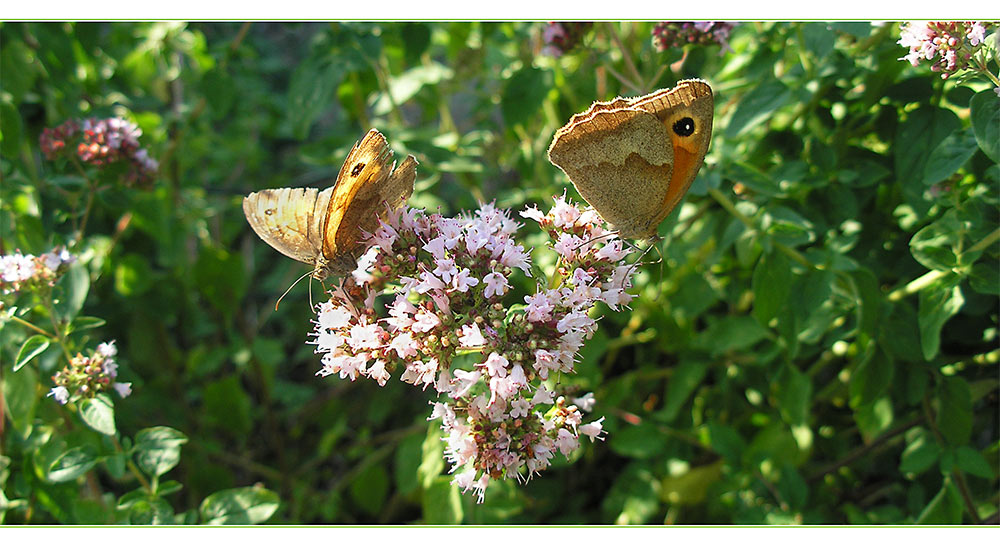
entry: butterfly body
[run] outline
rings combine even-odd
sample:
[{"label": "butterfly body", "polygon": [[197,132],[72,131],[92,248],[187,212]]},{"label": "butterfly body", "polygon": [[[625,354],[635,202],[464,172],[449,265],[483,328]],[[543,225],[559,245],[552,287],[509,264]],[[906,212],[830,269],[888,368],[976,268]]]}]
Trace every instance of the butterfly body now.
[{"label": "butterfly body", "polygon": [[384,136],[373,128],[349,153],[334,185],[321,191],[314,188],[288,188],[270,189],[252,193],[243,199],[243,209],[248,222],[261,239],[286,256],[313,266],[312,277],[321,280],[331,275],[342,276],[354,269],[361,246],[359,242],[364,232],[373,232],[378,226],[378,214],[388,207],[399,207],[412,193],[417,161],[409,155],[397,169]]},{"label": "butterfly body", "polygon": [[683,80],[674,87],[635,98],[619,98],[605,102],[595,102],[587,111],[573,116],[568,123],[556,132],[549,150],[550,161],[566,173],[583,198],[625,238],[648,238],[654,236],[659,225],[681,200],[701,167],[710,142],[714,107],[712,88],[703,80]]}]

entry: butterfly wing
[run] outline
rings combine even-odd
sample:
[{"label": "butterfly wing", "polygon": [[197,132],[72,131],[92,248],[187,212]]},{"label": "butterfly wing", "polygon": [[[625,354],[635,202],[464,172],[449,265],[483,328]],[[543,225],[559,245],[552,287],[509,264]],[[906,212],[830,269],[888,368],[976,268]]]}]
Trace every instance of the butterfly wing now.
[{"label": "butterfly wing", "polygon": [[682,80],[673,88],[630,100],[629,107],[641,109],[655,115],[668,130],[673,150],[673,170],[668,190],[659,207],[661,214],[655,220],[656,226],[676,207],[688,190],[701,166],[710,144],[714,109],[714,97],[710,86],[701,79]]},{"label": "butterfly wing", "polygon": [[320,192],[314,188],[280,188],[264,190],[252,193],[243,199],[243,209],[248,222],[261,239],[283,254],[296,260],[315,266],[316,258],[322,253],[322,229],[333,188]]},{"label": "butterfly wing", "polygon": [[330,262],[332,274],[351,269],[355,263],[355,254],[363,231],[372,232],[378,227],[377,215],[385,210],[386,203],[393,207],[399,207],[412,193],[417,161],[411,155],[394,172],[395,162],[391,162],[393,154],[382,134],[373,128],[350,152],[340,172],[329,203],[323,234],[322,252]]},{"label": "butterfly wing", "polygon": [[672,173],[673,149],[667,129],[655,115],[640,109],[622,109],[616,110],[598,109],[586,117],[557,131],[549,151],[549,160],[564,171],[585,200],[592,206],[625,237],[648,237],[659,222],[659,208],[667,196]]}]

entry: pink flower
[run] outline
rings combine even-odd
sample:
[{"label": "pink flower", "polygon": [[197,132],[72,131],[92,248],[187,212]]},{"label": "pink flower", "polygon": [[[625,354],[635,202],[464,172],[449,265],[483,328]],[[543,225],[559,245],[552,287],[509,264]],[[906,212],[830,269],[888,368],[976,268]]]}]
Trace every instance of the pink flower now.
[{"label": "pink flower", "polygon": [[486,361],[482,365],[486,370],[488,375],[495,377],[503,377],[507,375],[507,366],[510,364],[507,358],[495,352],[491,352]]},{"label": "pink flower", "polygon": [[469,288],[479,284],[479,280],[472,276],[468,268],[462,268],[454,277],[452,284],[453,287],[460,292],[467,292]]},{"label": "pink flower", "polygon": [[510,287],[506,279],[502,274],[496,272],[492,272],[483,277],[483,281],[485,285],[484,293],[484,297],[488,299],[494,296],[502,296]]},{"label": "pink flower", "polygon": [[523,297],[527,305],[525,309],[527,320],[533,322],[543,322],[548,321],[551,317],[551,313],[554,308],[552,300],[548,292],[539,292],[531,295]]},{"label": "pink flower", "polygon": [[441,324],[441,322],[437,315],[426,310],[420,310],[415,316],[415,321],[411,327],[416,332],[428,332]]},{"label": "pink flower", "polygon": [[446,248],[445,239],[440,236],[433,239],[424,245],[423,249],[429,252],[436,260],[444,259],[446,255]]},{"label": "pink flower", "polygon": [[581,434],[589,436],[593,442],[594,439],[600,440],[604,438],[600,436],[603,431],[602,421],[606,418],[602,417],[600,419],[585,425],[582,425],[578,428]]},{"label": "pink flower", "polygon": [[445,284],[432,273],[428,271],[425,271],[420,274],[420,282],[416,285],[415,290],[419,293],[423,294],[433,289],[445,289]]},{"label": "pink flower", "polygon": [[459,342],[462,347],[470,348],[482,346],[486,344],[486,339],[484,338],[478,325],[475,322],[461,327],[461,334],[459,337]]},{"label": "pink flower", "polygon": [[356,350],[361,349],[373,349],[379,347],[380,343],[380,334],[382,329],[375,324],[365,325],[360,324],[353,326],[350,330],[350,336],[347,340],[348,345]]},{"label": "pink flower", "polygon": [[393,337],[389,344],[389,349],[395,351],[399,358],[404,358],[411,357],[416,355],[420,346],[418,342],[413,338],[411,333],[407,332],[403,332]]},{"label": "pink flower", "polygon": [[[436,267],[432,273],[440,278],[445,283],[450,283],[454,275],[459,272],[457,268],[456,268],[454,259],[446,258],[439,258],[435,260]],[[443,243],[443,239],[438,238]]]}]

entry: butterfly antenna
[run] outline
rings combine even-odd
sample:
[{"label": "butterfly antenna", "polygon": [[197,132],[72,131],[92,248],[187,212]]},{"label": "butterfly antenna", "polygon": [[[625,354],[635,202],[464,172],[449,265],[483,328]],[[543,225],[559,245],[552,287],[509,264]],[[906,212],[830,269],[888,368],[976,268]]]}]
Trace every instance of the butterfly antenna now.
[{"label": "butterfly antenna", "polygon": [[585,241],[584,241],[572,249],[574,252],[582,247],[593,243],[606,238],[615,237],[619,235],[619,231],[615,231],[611,232],[608,232],[600,236],[594,237]]},{"label": "butterfly antenna", "polygon": [[[287,295],[294,286],[304,278],[308,276],[312,275],[313,272],[308,272],[301,276],[294,282],[286,290],[276,302],[275,307],[275,311],[277,311],[281,300]],[[310,287],[311,290],[311,284]]]}]

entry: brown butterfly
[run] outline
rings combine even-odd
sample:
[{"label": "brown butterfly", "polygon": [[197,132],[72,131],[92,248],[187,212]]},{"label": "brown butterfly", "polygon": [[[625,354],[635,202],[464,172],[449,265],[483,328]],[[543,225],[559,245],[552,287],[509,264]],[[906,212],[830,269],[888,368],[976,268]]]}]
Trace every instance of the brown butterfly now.
[{"label": "brown butterfly", "polygon": [[580,194],[603,218],[614,226],[622,237],[644,239],[654,236],[660,223],[675,208],[689,188],[702,164],[710,143],[714,106],[712,89],[704,80],[681,80],[674,88],[661,90],[637,98],[620,98],[607,102],[596,102],[585,112],[574,115],[566,125],[557,131],[548,152],[550,161],[566,173]]},{"label": "brown butterfly", "polygon": [[385,211],[386,205],[396,209],[412,194],[417,162],[413,155],[408,156],[397,170],[385,137],[374,128],[350,151],[334,185],[322,191],[312,188],[288,188],[270,189],[252,193],[243,199],[243,209],[248,222],[261,239],[286,256],[313,266],[312,277],[321,281],[330,275],[342,276],[356,268],[360,245],[361,231],[372,232],[378,227],[377,215]]}]

